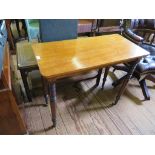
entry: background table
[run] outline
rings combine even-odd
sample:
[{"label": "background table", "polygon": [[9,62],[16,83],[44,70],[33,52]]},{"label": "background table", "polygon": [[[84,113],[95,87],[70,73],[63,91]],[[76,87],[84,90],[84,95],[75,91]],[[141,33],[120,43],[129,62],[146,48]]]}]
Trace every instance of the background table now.
[{"label": "background table", "polygon": [[29,103],[30,102],[32,101],[32,97],[30,91],[28,83],[27,78],[28,73],[34,70],[38,70],[38,66],[32,49],[32,46],[30,46],[34,43],[25,42],[23,43],[17,43],[16,47],[17,49],[17,66],[20,71],[24,86]]}]

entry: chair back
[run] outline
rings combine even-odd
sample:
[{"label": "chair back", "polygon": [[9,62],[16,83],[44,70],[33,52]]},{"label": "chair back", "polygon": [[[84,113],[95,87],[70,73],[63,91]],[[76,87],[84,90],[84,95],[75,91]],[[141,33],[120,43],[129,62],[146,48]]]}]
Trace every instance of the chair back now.
[{"label": "chair back", "polygon": [[1,73],[3,68],[3,64],[4,50],[7,39],[7,34],[5,22],[4,20],[0,20],[0,79],[1,77]]},{"label": "chair back", "polygon": [[30,41],[37,40],[39,36],[39,21],[36,19],[25,19],[26,26],[28,35],[28,40]]},{"label": "chair back", "polygon": [[146,42],[150,44],[153,44],[155,37],[155,19],[134,19],[128,20],[130,19],[125,19],[124,22],[124,34],[127,32],[125,31],[130,29],[134,33],[137,35],[142,37],[143,39],[144,37],[144,42]]},{"label": "chair back", "polygon": [[146,29],[155,30],[155,19],[134,19],[128,20],[130,19],[125,19],[124,22],[124,26],[131,29]]},{"label": "chair back", "polygon": [[120,26],[120,19],[98,19],[98,25],[99,27],[103,27],[116,26]]},{"label": "chair back", "polygon": [[40,21],[39,19],[40,35],[40,41],[43,42],[57,41],[64,40],[73,39],[77,38],[77,26],[78,22],[77,21],[79,20],[73,19],[41,19]]},{"label": "chair back", "polygon": [[114,33],[120,33],[121,31],[121,24],[120,26],[121,22],[121,19],[98,19],[97,22],[97,30],[98,32],[107,34]]}]

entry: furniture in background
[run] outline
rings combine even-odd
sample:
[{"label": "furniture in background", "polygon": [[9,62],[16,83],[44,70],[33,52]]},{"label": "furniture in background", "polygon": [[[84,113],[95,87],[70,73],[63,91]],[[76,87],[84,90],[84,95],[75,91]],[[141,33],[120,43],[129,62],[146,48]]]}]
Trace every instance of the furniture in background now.
[{"label": "furniture in background", "polygon": [[[147,50],[150,54],[150,55],[144,58],[139,62],[133,75],[133,77],[134,77],[138,80],[143,93],[145,100],[149,100],[150,98],[150,97],[146,83],[146,79],[150,80],[155,83],[155,77],[153,77],[153,74],[155,74],[155,43],[154,45],[155,37],[155,20],[147,19],[133,19],[131,20],[125,21],[125,27],[123,32],[123,36],[135,43],[139,45],[141,47]],[[122,70],[126,72],[128,72],[129,69],[131,65],[129,62],[128,64],[124,64],[124,66],[114,66],[114,68],[118,70]],[[126,78],[126,74],[125,76],[118,80],[113,83],[114,86],[116,86],[122,82],[122,80]],[[128,21],[128,26],[127,24]]]},{"label": "furniture in background", "polygon": [[12,88],[11,78],[10,61],[10,55],[9,51],[8,44],[5,44],[4,49],[4,54],[3,69],[2,74],[0,80],[0,134],[4,135],[13,134],[26,134],[27,132],[24,121],[23,120],[20,113],[19,109],[17,105],[16,98],[14,92]]},{"label": "furniture in background", "polygon": [[[48,93],[50,98],[50,103],[52,115],[53,128],[56,126],[56,81],[59,79],[71,76],[78,74],[84,73],[91,70],[105,67],[120,63],[120,62],[124,62],[135,61],[130,69],[130,70],[126,79],[125,79],[121,88],[117,95],[115,100],[113,104],[116,104],[124,91],[128,82],[132,75],[136,66],[140,59],[148,54],[148,52],[136,45],[121,36],[121,35],[116,34],[114,35],[108,35],[96,37],[81,38],[77,39],[61,41],[57,42],[42,43],[34,44],[32,46],[41,74],[47,83],[46,87],[48,91],[45,92]],[[101,73],[99,71],[97,81],[101,78]]]},{"label": "furniture in background", "polygon": [[62,40],[75,39],[77,38],[77,20],[75,19],[60,19],[62,20],[58,19],[41,19],[40,21],[39,19],[40,35],[40,41],[43,42],[58,41]]},{"label": "furniture in background", "polygon": [[[13,55],[15,52],[15,43],[20,40],[21,40],[21,35],[20,24],[19,24],[21,21],[22,25],[22,29],[24,29],[25,33],[24,39],[25,38],[27,38],[27,31],[25,21],[24,19],[7,19],[5,20],[6,24],[6,27],[8,36],[8,40],[10,47],[11,50],[13,50],[12,53]],[[13,34],[13,32],[11,27],[12,23],[14,23],[15,21],[15,25],[19,36],[19,38],[15,38]]]},{"label": "furniture in background", "polygon": [[16,52],[17,56],[17,66],[21,74],[22,79],[26,94],[28,101],[31,102],[32,100],[32,94],[29,87],[28,79],[28,75],[31,71],[38,70],[38,66],[31,46],[33,43],[28,42],[24,42],[22,43],[18,43],[16,44],[17,54]]},{"label": "furniture in background", "polygon": [[7,39],[7,34],[5,22],[4,20],[0,20],[0,78],[1,76],[1,75],[3,64],[4,51],[4,47]]},{"label": "furniture in background", "polygon": [[83,35],[88,34],[89,35],[93,35],[97,27],[97,20],[95,19],[79,19],[78,22],[78,35]]},{"label": "furniture in background", "polygon": [[155,35],[154,35],[155,33],[155,20],[153,19],[133,19],[129,20],[125,19],[124,22],[123,28],[124,26],[123,36],[135,43],[138,44],[143,47],[147,49],[151,44],[152,46],[154,41]]},{"label": "furniture in background", "polygon": [[[77,37],[77,20],[40,20],[40,40],[43,42],[60,40],[69,39],[73,39]],[[31,93],[29,84],[28,79],[29,74],[33,71],[34,71],[38,70],[38,66],[31,46],[33,43],[27,42],[23,42],[25,43],[18,43],[16,44],[17,54],[17,66],[20,71],[26,94],[27,97],[29,102],[33,101],[32,100],[32,93]],[[33,80],[33,73],[31,77]],[[36,74],[39,76],[40,76],[40,74]],[[37,78],[40,79],[40,77]]]},{"label": "furniture in background", "polygon": [[35,19],[25,19],[26,26],[27,30],[28,38],[29,41],[38,40],[38,39],[39,35],[38,37],[39,33],[39,20]]},{"label": "furniture in background", "polygon": [[119,33],[120,35],[121,31],[121,19],[97,19],[97,24],[96,28],[97,27],[96,31],[96,35],[110,34],[115,33]]},{"label": "furniture in background", "polygon": [[[39,26],[40,28],[39,24],[39,20],[35,19],[27,19],[25,20],[27,29],[28,37],[29,41],[36,40],[38,40],[40,37],[40,33]],[[60,19],[54,20],[55,19],[51,20],[57,22],[55,21],[62,21]],[[60,27],[59,32],[61,32],[61,28],[63,31],[63,27]],[[55,30],[55,27],[52,28],[54,29],[52,30]],[[55,26],[58,25],[57,24],[56,22]],[[69,26],[71,29],[72,24],[71,26]],[[54,26],[54,24],[52,25],[50,26]],[[70,25],[70,23],[67,24]],[[74,28],[73,26],[72,30]],[[55,31],[51,32],[54,33],[54,32]],[[54,23],[53,21],[52,23]]]},{"label": "furniture in background", "polygon": [[17,30],[18,32],[19,38],[22,38],[20,26],[20,21],[22,24],[22,30],[23,28],[25,32],[25,36],[24,36],[26,39],[27,35],[27,31],[26,24],[24,19],[15,19],[14,22],[15,20]]},{"label": "furniture in background", "polygon": [[15,50],[15,41],[12,33],[11,26],[11,19],[7,19],[5,20],[6,26],[8,36],[9,46],[10,44],[10,49]]}]

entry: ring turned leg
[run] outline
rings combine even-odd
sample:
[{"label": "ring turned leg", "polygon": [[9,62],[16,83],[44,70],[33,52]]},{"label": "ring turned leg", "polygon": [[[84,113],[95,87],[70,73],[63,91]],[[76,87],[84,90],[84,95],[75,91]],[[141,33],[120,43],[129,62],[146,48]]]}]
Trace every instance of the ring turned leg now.
[{"label": "ring turned leg", "polygon": [[104,89],[105,81],[106,83],[107,76],[109,72],[110,67],[106,67],[105,70],[103,81],[102,85],[102,89]]},{"label": "ring turned leg", "polygon": [[134,62],[129,70],[129,71],[126,77],[123,82],[121,87],[120,90],[119,90],[115,100],[112,104],[112,105],[116,105],[121,96],[125,90],[126,87],[129,81],[132,76],[132,74],[133,74],[136,67],[139,61],[139,59],[135,61]]},{"label": "ring turned leg", "polygon": [[49,84],[50,98],[50,105],[52,116],[53,127],[56,127],[56,87],[55,83],[50,82]]},{"label": "ring turned leg", "polygon": [[46,105],[48,105],[48,84],[46,80],[47,79],[45,79],[42,77],[41,76],[43,88],[43,92]]}]

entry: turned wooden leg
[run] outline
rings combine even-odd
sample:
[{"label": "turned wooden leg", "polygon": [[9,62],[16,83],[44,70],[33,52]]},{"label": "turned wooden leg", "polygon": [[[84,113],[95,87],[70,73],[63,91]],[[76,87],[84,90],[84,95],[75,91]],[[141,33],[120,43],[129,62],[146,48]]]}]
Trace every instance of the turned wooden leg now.
[{"label": "turned wooden leg", "polygon": [[49,86],[50,96],[50,105],[52,117],[53,127],[56,127],[56,84],[52,82],[49,82]]},{"label": "turned wooden leg", "polygon": [[105,70],[103,81],[102,85],[102,89],[104,89],[105,81],[106,83],[107,76],[109,72],[110,67],[106,67]]},{"label": "turned wooden leg", "polygon": [[150,96],[148,90],[145,79],[144,79],[140,81],[139,82],[139,83],[141,87],[143,94],[145,98],[145,100],[150,100]]},{"label": "turned wooden leg", "polygon": [[98,72],[96,82],[95,86],[98,86],[99,85],[102,72],[103,69],[99,69]]},{"label": "turned wooden leg", "polygon": [[46,105],[48,105],[48,84],[45,78],[41,77],[42,81],[43,89],[43,93]]},{"label": "turned wooden leg", "polygon": [[117,104],[119,99],[120,99],[121,95],[123,94],[128,83],[133,74],[135,69],[137,65],[140,60],[138,59],[139,60],[135,60],[130,68],[126,78],[125,78],[119,91],[118,90],[118,94],[116,96],[115,101],[111,104],[113,105]]}]

